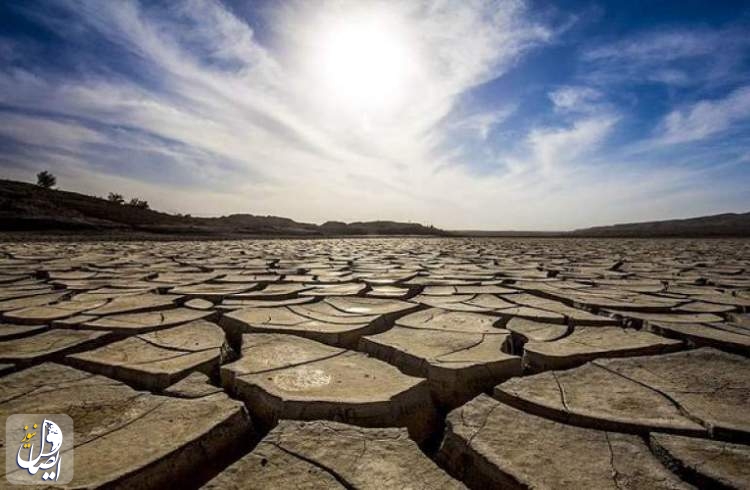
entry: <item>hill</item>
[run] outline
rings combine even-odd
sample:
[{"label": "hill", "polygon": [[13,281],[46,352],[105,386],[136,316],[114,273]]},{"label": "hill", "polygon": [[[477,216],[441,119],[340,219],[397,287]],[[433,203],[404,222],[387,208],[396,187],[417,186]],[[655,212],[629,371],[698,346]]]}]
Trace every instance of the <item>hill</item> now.
[{"label": "hill", "polygon": [[484,237],[521,237],[535,238],[550,237],[554,238],[577,237],[637,238],[678,237],[741,237],[750,236],[750,213],[727,213],[723,214],[691,218],[646,222],[638,222],[586,228],[569,231],[515,231],[499,230],[495,231],[479,230],[451,230],[451,234],[459,236]]},{"label": "hill", "polygon": [[31,184],[7,180],[0,180],[0,229],[7,231],[60,231],[89,233],[136,232],[167,234],[216,235],[326,236],[335,235],[441,235],[446,233],[441,230],[414,223],[404,223],[385,221],[346,223],[329,221],[323,225],[297,222],[288,218],[247,214],[235,214],[227,216],[204,218],[170,214],[123,204],[114,203],[102,198],[66,191],[47,189]]},{"label": "hill", "polygon": [[750,236],[750,213],[727,213],[715,215],[682,219],[634,223],[618,224],[607,226],[601,226],[575,230],[569,234],[575,236],[604,237],[704,237],[727,236]]}]

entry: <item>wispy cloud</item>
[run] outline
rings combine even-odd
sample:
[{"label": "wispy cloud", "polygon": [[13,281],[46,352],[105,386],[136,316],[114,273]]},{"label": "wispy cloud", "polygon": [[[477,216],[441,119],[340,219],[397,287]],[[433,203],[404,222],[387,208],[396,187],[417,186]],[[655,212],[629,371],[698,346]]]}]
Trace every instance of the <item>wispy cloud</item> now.
[{"label": "wispy cloud", "polygon": [[600,102],[603,96],[600,91],[591,87],[583,86],[565,86],[556,89],[548,94],[548,96],[554,105],[556,110],[568,112],[590,112],[598,110]]},{"label": "wispy cloud", "polygon": [[587,63],[588,79],[603,84],[618,82],[647,82],[678,86],[691,86],[709,83],[719,84],[735,81],[743,76],[736,65],[750,46],[750,40],[746,34],[747,26],[740,25],[717,29],[697,27],[668,28],[635,33],[624,38],[590,47],[584,50],[582,59]]},{"label": "wispy cloud", "polygon": [[648,32],[588,50],[584,55],[587,60],[618,59],[638,60],[644,62],[661,62],[691,57],[704,56],[712,53],[715,46],[720,40],[721,33],[691,30],[673,30],[669,32]]},{"label": "wispy cloud", "polygon": [[544,128],[532,130],[527,139],[531,149],[531,162],[538,164],[543,170],[549,172],[560,166],[577,162],[582,155],[589,155],[597,149],[608,135],[617,121],[617,116],[603,114],[596,116],[588,117],[577,120],[572,126],[561,128]]},{"label": "wispy cloud", "polygon": [[660,125],[657,136],[657,142],[663,144],[670,144],[683,143],[703,140],[726,131],[732,127],[734,123],[750,121],[750,86],[745,86],[734,91],[724,98],[699,101],[686,107],[672,111],[664,119]]},{"label": "wispy cloud", "polygon": [[492,111],[475,113],[457,121],[452,126],[454,129],[467,131],[476,135],[481,140],[487,140],[491,130],[495,127],[501,124],[510,118],[517,108],[515,104]]}]

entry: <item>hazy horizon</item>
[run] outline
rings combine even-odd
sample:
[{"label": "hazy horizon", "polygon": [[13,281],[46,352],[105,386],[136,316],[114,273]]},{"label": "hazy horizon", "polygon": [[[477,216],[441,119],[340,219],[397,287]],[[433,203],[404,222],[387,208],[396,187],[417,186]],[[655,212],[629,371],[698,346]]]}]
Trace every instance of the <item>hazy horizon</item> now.
[{"label": "hazy horizon", "polygon": [[452,230],[564,230],[612,224],[750,211],[750,7],[741,2],[664,1],[647,3],[591,1],[386,2],[194,0],[170,2],[56,0],[43,2],[3,1],[0,34],[0,177],[28,181],[41,169],[57,175],[59,188],[99,196],[114,191],[148,200],[154,209],[203,217],[239,213],[282,216],[302,222],[393,220],[418,222]]}]

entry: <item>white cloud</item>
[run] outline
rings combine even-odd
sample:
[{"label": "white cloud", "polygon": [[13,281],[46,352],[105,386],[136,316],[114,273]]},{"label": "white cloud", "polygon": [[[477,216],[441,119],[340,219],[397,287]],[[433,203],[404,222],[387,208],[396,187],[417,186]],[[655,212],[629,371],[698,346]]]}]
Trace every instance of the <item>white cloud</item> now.
[{"label": "white cloud", "polygon": [[531,161],[537,164],[546,172],[552,171],[558,167],[574,163],[581,157],[593,153],[604,141],[618,120],[615,115],[602,114],[577,120],[572,126],[563,128],[540,128],[532,130],[527,138],[531,151]]},{"label": "white cloud", "polygon": [[698,86],[705,84],[718,84],[741,80],[744,76],[743,70],[738,70],[736,60],[745,56],[745,52],[750,46],[745,26],[730,26],[719,29],[694,27],[687,27],[639,32],[609,43],[600,44],[584,50],[582,58],[585,64],[583,77],[590,82],[605,86],[620,82],[639,83],[649,82],[678,87]]},{"label": "white cloud", "polygon": [[700,141],[731,129],[734,124],[750,119],[750,86],[745,86],[734,91],[724,98],[711,100],[702,100],[687,107],[670,112],[664,119],[658,130],[656,142],[660,144],[673,144]]},{"label": "white cloud", "polygon": [[591,112],[598,109],[598,104],[602,97],[602,93],[594,88],[583,86],[565,86],[556,89],[548,94],[548,96],[552,102],[556,110],[575,112]]},{"label": "white cloud", "polygon": [[74,150],[88,144],[106,143],[107,139],[98,132],[71,121],[47,119],[19,114],[5,114],[3,118],[3,123],[0,127],[0,135],[14,140],[23,144],[30,145],[51,146],[69,150]]},{"label": "white cloud", "polygon": [[465,130],[476,135],[476,137],[483,141],[487,139],[492,129],[506,121],[516,111],[517,107],[514,105],[492,111],[475,113],[457,121],[452,125],[452,129]]},{"label": "white cloud", "polygon": [[711,54],[716,44],[720,39],[718,33],[711,31],[693,30],[674,30],[670,32],[647,32],[635,37],[624,39],[607,45],[596,47],[584,53],[584,57],[589,60],[611,59],[650,60],[659,62]]}]

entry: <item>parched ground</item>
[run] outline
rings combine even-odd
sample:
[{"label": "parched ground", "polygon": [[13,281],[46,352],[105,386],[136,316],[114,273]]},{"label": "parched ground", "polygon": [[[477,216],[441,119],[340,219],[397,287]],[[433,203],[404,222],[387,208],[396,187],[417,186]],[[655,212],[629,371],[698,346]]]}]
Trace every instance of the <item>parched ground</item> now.
[{"label": "parched ground", "polygon": [[[67,413],[75,423],[75,475],[69,487],[176,488],[552,488],[557,489],[750,488],[750,240],[714,240],[353,238],[320,240],[121,242],[13,242],[0,244],[0,426],[15,413]],[[2,446],[16,446],[1,433]]]}]

